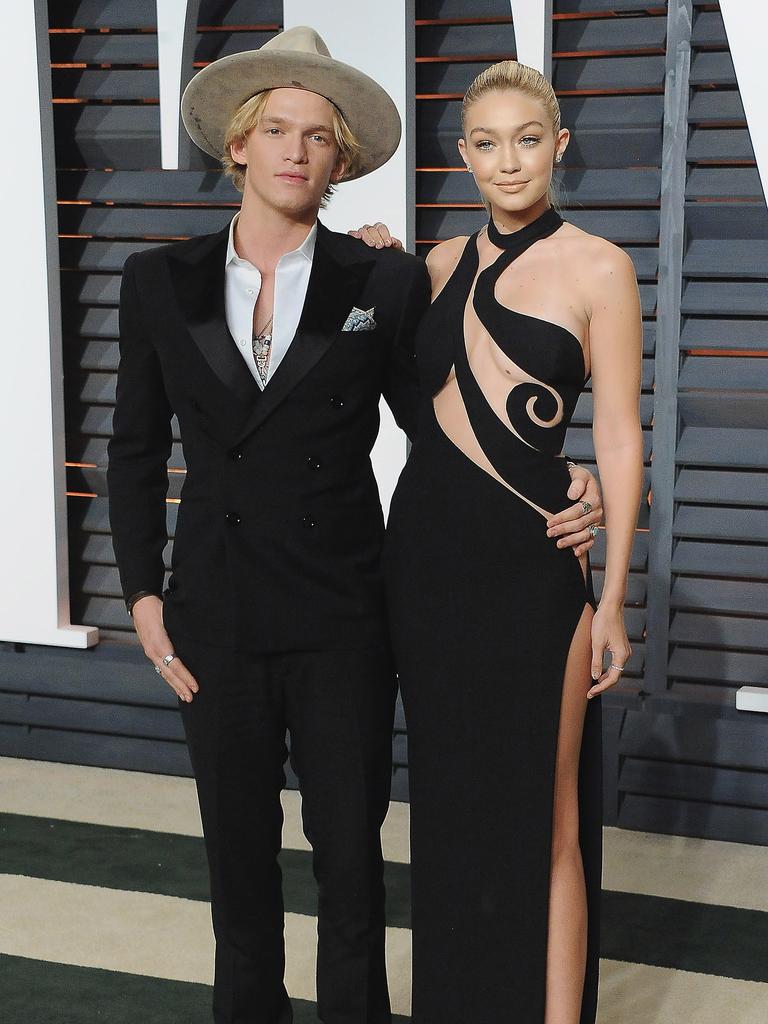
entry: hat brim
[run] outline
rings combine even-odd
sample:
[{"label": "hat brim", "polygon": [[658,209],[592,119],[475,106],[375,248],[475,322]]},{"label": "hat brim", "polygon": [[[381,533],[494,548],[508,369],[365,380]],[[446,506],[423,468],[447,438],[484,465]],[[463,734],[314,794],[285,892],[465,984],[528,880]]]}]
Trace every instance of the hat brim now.
[{"label": "hat brim", "polygon": [[255,94],[268,89],[297,88],[317,93],[332,102],[341,112],[361,146],[356,173],[344,176],[344,180],[362,177],[386,163],[396,150],[401,136],[401,119],[393,100],[381,86],[362,72],[333,58],[299,52],[261,49],[233,54],[219,59],[200,71],[188,84],[182,97],[181,112],[184,125],[193,142],[206,153],[219,159],[223,156],[225,134],[232,117],[242,104]]}]

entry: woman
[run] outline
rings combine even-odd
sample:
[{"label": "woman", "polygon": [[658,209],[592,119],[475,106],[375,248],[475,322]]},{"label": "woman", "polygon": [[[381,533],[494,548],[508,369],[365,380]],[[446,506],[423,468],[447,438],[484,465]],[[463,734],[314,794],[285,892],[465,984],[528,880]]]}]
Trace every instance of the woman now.
[{"label": "woman", "polygon": [[[600,694],[617,682],[630,652],[623,619],[623,602],[642,477],[642,440],[638,412],[641,362],[641,312],[633,264],[621,249],[562,220],[550,202],[552,173],[569,141],[552,87],[536,70],[508,60],[479,74],[463,99],[461,152],[491,214],[488,226],[470,237],[444,241],[428,254],[434,297],[417,337],[417,356],[424,397],[418,436],[391,503],[385,559],[393,641],[408,725],[412,824],[413,1024],[586,1024],[596,1019],[601,851]],[[541,523],[562,508],[569,474],[560,449],[577,400],[591,374],[594,442],[603,491],[607,534],[606,572],[600,603],[595,602],[587,559],[549,541]]]}]

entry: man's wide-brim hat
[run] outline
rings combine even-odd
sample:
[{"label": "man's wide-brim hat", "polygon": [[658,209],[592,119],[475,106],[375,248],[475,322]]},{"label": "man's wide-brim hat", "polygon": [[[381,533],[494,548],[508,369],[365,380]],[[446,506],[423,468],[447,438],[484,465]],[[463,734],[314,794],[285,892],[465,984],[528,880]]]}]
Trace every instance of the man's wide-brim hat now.
[{"label": "man's wide-brim hat", "polygon": [[381,86],[362,72],[331,57],[327,47],[317,32],[309,27],[299,26],[278,34],[258,49],[228,55],[213,62],[199,72],[189,83],[182,96],[181,110],[184,126],[195,144],[207,153],[219,159],[223,156],[225,134],[232,117],[242,104],[254,95],[267,89],[286,88],[304,89],[324,96],[339,109],[361,146],[356,173],[345,175],[345,180],[360,177],[383,165],[395,152],[401,136],[401,120],[393,100]]}]

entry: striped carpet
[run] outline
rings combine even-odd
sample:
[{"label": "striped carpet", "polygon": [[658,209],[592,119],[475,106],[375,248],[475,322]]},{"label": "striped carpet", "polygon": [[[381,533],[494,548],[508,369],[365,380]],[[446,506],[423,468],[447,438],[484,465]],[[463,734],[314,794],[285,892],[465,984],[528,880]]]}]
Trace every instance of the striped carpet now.
[{"label": "striped carpet", "polygon": [[[207,901],[207,879],[193,782],[186,779],[0,757],[0,1017],[5,1024],[134,1024],[208,1024],[213,943]],[[768,1014],[768,848],[607,829],[599,1024],[767,1024]],[[284,793],[285,824],[282,860],[286,892],[287,985],[295,1006],[297,1024],[314,1021],[314,894],[309,847],[301,832],[298,795]],[[408,806],[393,803],[384,830],[388,899],[388,960],[393,1006],[400,1022],[409,1014]]]}]

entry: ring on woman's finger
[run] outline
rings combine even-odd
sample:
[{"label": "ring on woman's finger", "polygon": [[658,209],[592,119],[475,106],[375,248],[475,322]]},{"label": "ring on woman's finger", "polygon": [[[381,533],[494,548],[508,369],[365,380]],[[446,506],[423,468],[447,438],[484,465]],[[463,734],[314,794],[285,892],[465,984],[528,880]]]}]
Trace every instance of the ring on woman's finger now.
[{"label": "ring on woman's finger", "polygon": [[593,540],[598,532],[598,527],[594,524],[590,524],[587,528],[590,535]]},{"label": "ring on woman's finger", "polygon": [[580,503],[584,514],[587,514],[593,510],[593,506],[590,502],[586,500],[582,500]]},{"label": "ring on woman's finger", "polygon": [[612,662],[608,669],[615,669],[620,673],[622,673],[624,669],[624,666],[620,666],[613,663]]},{"label": "ring on woman's finger", "polygon": [[156,665],[154,666],[153,666],[156,673],[160,675],[162,675],[162,669],[160,666]]},{"label": "ring on woman's finger", "polygon": [[170,653],[162,658],[163,665],[169,666],[172,661],[177,657],[174,653]]}]

